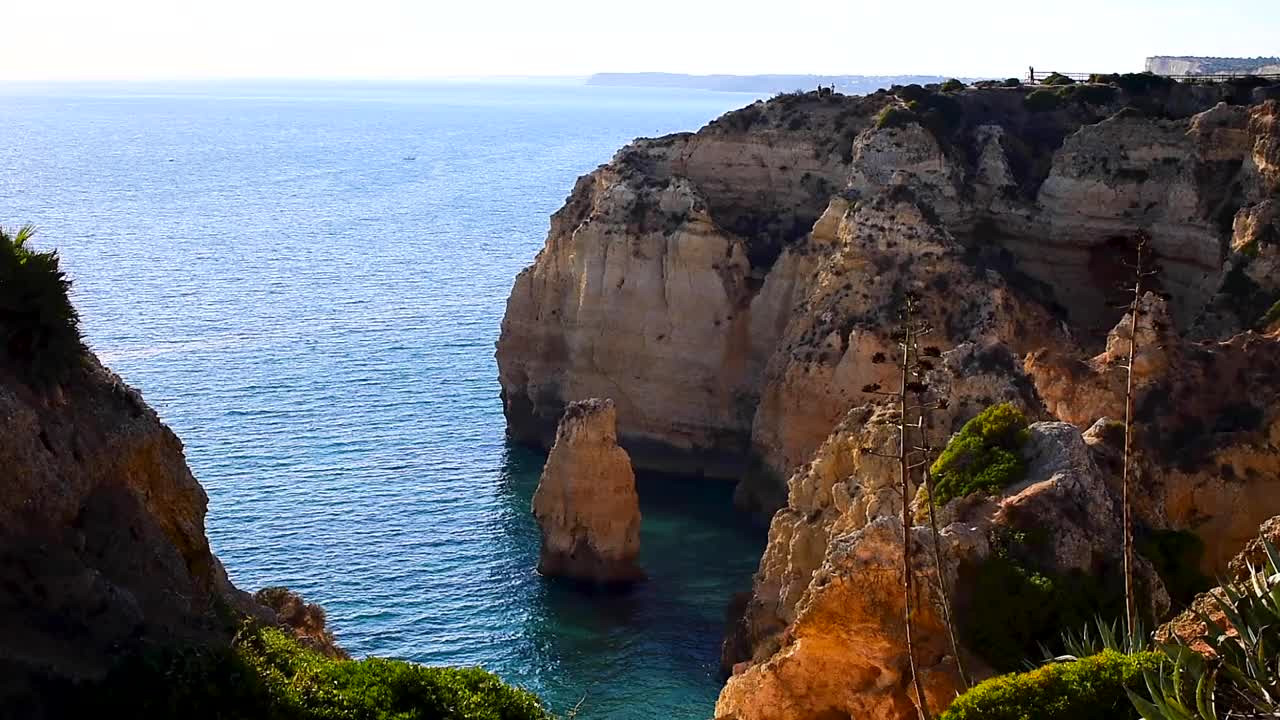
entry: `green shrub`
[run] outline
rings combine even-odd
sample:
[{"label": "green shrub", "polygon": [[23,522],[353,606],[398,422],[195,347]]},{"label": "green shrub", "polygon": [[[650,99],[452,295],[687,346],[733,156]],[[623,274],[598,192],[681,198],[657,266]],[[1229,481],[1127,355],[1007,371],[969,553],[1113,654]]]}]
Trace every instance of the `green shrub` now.
[{"label": "green shrub", "polygon": [[1146,652],[1128,655],[1108,650],[1096,655],[1074,661],[1049,664],[1031,671],[999,676],[980,683],[956,699],[941,716],[941,720],[1128,720],[1139,717],[1125,691],[1142,688],[1144,672],[1158,669],[1161,661],[1160,653]]},{"label": "green shrub", "polygon": [[1116,89],[1108,85],[1082,84],[1061,87],[1056,93],[1063,99],[1093,105],[1104,105],[1114,101],[1117,93]]},{"label": "green shrub", "polygon": [[1057,86],[1075,85],[1076,81],[1064,75],[1057,72],[1053,72],[1042,81],[1042,85]]},{"label": "green shrub", "polygon": [[966,592],[963,605],[968,610],[961,615],[960,630],[966,645],[974,650],[994,669],[1008,671],[1023,667],[1029,659],[1057,655],[1063,647],[1062,634],[1064,629],[1085,627],[1096,616],[1111,617],[1123,612],[1123,590],[1105,573],[1087,574],[1076,571],[1062,576],[1039,571],[1027,557],[1035,548],[1019,546],[1001,537],[993,554],[976,565],[962,568]]},{"label": "green shrub", "polygon": [[1190,604],[1196,595],[1212,587],[1212,581],[1199,570],[1204,551],[1203,541],[1194,533],[1183,530],[1156,530],[1145,533],[1136,544],[1137,551],[1150,561],[1160,576],[1170,596],[1176,604],[1184,607]]},{"label": "green shrub", "polygon": [[60,269],[57,251],[37,252],[27,245],[35,231],[31,226],[24,226],[12,235],[0,227],[0,351],[26,375],[27,379],[38,384],[48,384],[63,381],[74,368],[82,363],[85,355],[79,328],[79,317],[68,296],[71,283]]},{"label": "green shrub", "polygon": [[1062,106],[1062,97],[1054,91],[1042,89],[1030,93],[1024,99],[1024,104],[1027,109],[1032,112],[1045,112],[1055,110]]},{"label": "green shrub", "polygon": [[1021,87],[1022,83],[1020,79],[1016,78],[1008,78],[1002,82],[1002,87],[1013,88]]},{"label": "green shrub", "polygon": [[913,84],[902,86],[895,86],[890,90],[905,102],[918,101],[926,99],[931,93],[929,90],[918,84]]},{"label": "green shrub", "polygon": [[460,669],[427,667],[408,662],[373,658],[360,661],[331,659],[300,646],[292,637],[276,629],[244,630],[232,648],[200,648],[168,649],[133,656],[123,662],[83,698],[77,715],[100,717],[179,717],[189,720],[204,718],[258,718],[269,720],[547,720],[551,718],[534,694],[503,684],[496,676],[477,668]]},{"label": "green shrub", "polygon": [[908,109],[897,105],[889,105],[882,109],[877,118],[875,127],[879,129],[896,128],[900,128],[910,124],[919,122],[919,116],[915,113]]},{"label": "green shrub", "polygon": [[1265,312],[1261,318],[1259,323],[1262,328],[1267,328],[1272,324],[1280,320],[1280,301],[1277,301]]},{"label": "green shrub", "polygon": [[1156,90],[1166,89],[1176,85],[1176,81],[1166,77],[1148,72],[1141,73],[1129,73],[1107,76],[1107,81],[1117,86],[1125,92],[1131,95],[1146,95]]},{"label": "green shrub", "polygon": [[975,492],[992,493],[1021,480],[1025,473],[1025,464],[1018,452],[1028,439],[1027,421],[1023,413],[1011,404],[1006,403],[987,408],[965,424],[949,442],[930,469],[934,479],[935,503],[941,507],[954,498],[963,497]]},{"label": "green shrub", "polygon": [[942,84],[940,89],[944,92],[954,92],[962,90],[966,88],[965,84],[957,79],[953,78],[946,81]]}]

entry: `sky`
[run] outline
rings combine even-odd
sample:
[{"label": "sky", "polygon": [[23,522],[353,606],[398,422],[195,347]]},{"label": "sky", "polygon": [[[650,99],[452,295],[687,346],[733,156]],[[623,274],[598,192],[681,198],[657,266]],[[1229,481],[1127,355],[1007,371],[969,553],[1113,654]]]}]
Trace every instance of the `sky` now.
[{"label": "sky", "polygon": [[1147,54],[1177,54],[1236,56],[1280,55],[1280,14],[1273,0],[1075,0],[1071,2],[916,0],[733,0],[514,0],[344,0],[0,0],[4,50],[0,54],[0,81],[252,78],[416,79],[468,76],[574,76],[602,72],[657,71],[695,73],[933,74],[976,77],[1024,75],[1029,64],[1043,71],[1100,72],[1141,70]]}]

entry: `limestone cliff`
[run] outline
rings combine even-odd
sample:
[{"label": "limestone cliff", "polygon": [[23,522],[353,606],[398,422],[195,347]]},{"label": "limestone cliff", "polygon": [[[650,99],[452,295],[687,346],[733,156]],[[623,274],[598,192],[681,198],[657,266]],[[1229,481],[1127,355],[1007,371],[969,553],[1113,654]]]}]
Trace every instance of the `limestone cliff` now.
[{"label": "limestone cliff", "polygon": [[[584,397],[611,396],[618,404],[620,440],[639,467],[742,479],[741,501],[768,514],[783,504],[786,478],[819,446],[876,371],[867,360],[883,349],[883,324],[901,291],[926,290],[945,303],[926,303],[946,344],[1002,342],[1015,357],[1045,345],[1069,352],[1098,348],[1121,313],[1114,309],[1116,284],[1124,279],[1127,241],[1138,228],[1149,232],[1162,271],[1156,288],[1167,295],[1170,315],[1189,339],[1213,338],[1253,327],[1280,293],[1274,281],[1278,136],[1275,101],[1244,107],[1233,89],[1171,84],[1143,90],[1090,86],[1041,110],[1022,89],[988,88],[955,93],[885,92],[863,98],[790,94],[727,115],[698,132],[636,142],[579,183],[554,218],[545,248],[515,282],[496,352],[509,431],[518,440],[549,447],[564,404]],[[893,110],[908,121],[885,121],[884,111]]]},{"label": "limestone cliff", "polygon": [[[728,720],[840,717],[915,718],[903,633],[901,501],[895,491],[893,474],[876,464],[891,462],[874,455],[897,431],[886,425],[888,411],[860,412],[815,455],[814,466],[844,463],[848,472],[812,474],[792,483],[792,504],[776,516],[747,622],[747,632],[766,633],[755,638],[756,657],[737,665],[717,704],[716,717]],[[1113,496],[1080,430],[1064,423],[1038,423],[1030,427],[1027,477],[995,499],[962,508],[941,530],[943,569],[963,608],[972,589],[965,571],[991,555],[998,537],[1034,529],[1047,540],[1035,552],[1053,573],[1099,573],[1115,567],[1121,530]],[[956,664],[943,624],[938,570],[928,549],[932,540],[926,527],[913,528],[912,563],[917,580],[916,612],[917,660],[930,706],[935,712],[945,708],[961,686]],[[981,660],[966,651],[965,665],[979,676],[989,672]],[[1150,567],[1142,568],[1154,585],[1153,601],[1163,607],[1167,602]],[[797,511],[820,498],[831,498],[828,507],[801,517]]]},{"label": "limestone cliff", "polygon": [[[1280,108],[1250,84],[1185,85],[1150,76],[1119,76],[1109,83],[1038,89],[985,87],[948,92],[909,86],[861,98],[784,95],[725,116],[697,133],[635,143],[577,185],[535,262],[516,280],[497,350],[508,429],[516,439],[547,445],[551,425],[565,403],[595,394],[619,398],[618,434],[639,465],[735,478],[740,504],[772,518],[769,540],[749,597],[726,645],[726,665],[736,667],[718,708],[719,717],[914,717],[904,677],[901,619],[900,500],[887,462],[866,450],[892,443],[891,410],[876,406],[863,387],[892,384],[896,314],[906,293],[916,296],[941,357],[929,374],[930,393],[944,408],[932,414],[929,430],[938,444],[984,407],[1010,401],[1040,424],[1027,453],[1031,479],[993,500],[957,499],[942,509],[944,553],[965,614],[966,567],[987,557],[998,538],[1041,524],[1055,540],[1033,559],[1047,570],[1103,574],[1115,562],[1120,464],[1115,420],[1124,417],[1125,364],[1131,339],[1124,309],[1137,232],[1150,237],[1152,276],[1141,301],[1135,366],[1138,521],[1143,532],[1169,528],[1195,532],[1205,544],[1204,571],[1219,571],[1265,518],[1280,512],[1280,329]],[[936,612],[925,609],[919,641],[928,694],[942,702],[957,682]],[[1148,599],[1157,611],[1167,600],[1152,567],[1142,562]],[[920,589],[927,608],[937,607],[932,582]],[[923,556],[913,563],[924,577],[938,573]],[[929,533],[915,527],[922,549]]]},{"label": "limestone cliff", "polygon": [[613,584],[633,582],[644,577],[637,563],[640,546],[640,511],[633,470],[628,456],[617,444],[615,404],[609,400],[590,399],[569,404],[560,422],[555,441],[542,473],[532,504],[542,537],[538,571],[544,575],[563,577],[596,584]]}]

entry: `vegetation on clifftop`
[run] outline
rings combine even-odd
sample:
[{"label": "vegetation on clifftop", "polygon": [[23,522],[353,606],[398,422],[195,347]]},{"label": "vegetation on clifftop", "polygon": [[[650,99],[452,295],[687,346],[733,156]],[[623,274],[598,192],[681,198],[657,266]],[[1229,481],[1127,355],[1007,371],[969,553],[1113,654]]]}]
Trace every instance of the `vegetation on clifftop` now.
[{"label": "vegetation on clifftop", "polygon": [[1159,653],[1147,652],[1128,655],[1112,650],[1106,650],[1096,655],[1071,662],[1052,663],[1031,671],[1000,676],[985,681],[958,698],[941,716],[941,720],[1114,720],[1128,720],[1139,717],[1125,691],[1141,689],[1145,672],[1158,670],[1162,657]]},{"label": "vegetation on clifftop", "polygon": [[1112,572],[1092,575],[1079,572],[1056,574],[1042,570],[1033,559],[1040,543],[1029,533],[1012,533],[993,538],[993,554],[976,565],[961,570],[967,578],[968,593],[960,626],[965,645],[973,649],[994,669],[1008,671],[1023,667],[1028,660],[1060,649],[1062,629],[1084,627],[1096,616],[1112,617],[1123,611],[1123,595]]},{"label": "vegetation on clifftop", "polygon": [[82,693],[75,713],[85,717],[249,718],[279,720],[548,720],[552,717],[532,693],[504,684],[498,677],[478,668],[435,668],[402,661],[371,658],[359,661],[332,659],[303,647],[280,629],[244,627],[230,648],[195,648],[171,649],[136,655],[121,663],[102,683]]},{"label": "vegetation on clifftop", "polygon": [[27,225],[11,233],[0,227],[0,352],[25,375],[26,380],[39,384],[49,384],[62,381],[83,360],[84,354],[79,327],[79,316],[68,296],[71,283],[59,266],[57,251],[37,252],[28,244],[35,233],[33,226]]},{"label": "vegetation on clifftop", "polygon": [[953,499],[966,496],[974,492],[993,493],[1022,479],[1027,468],[1018,451],[1028,441],[1027,421],[1022,412],[1008,403],[989,407],[965,424],[959,433],[950,440],[930,469],[936,481],[934,502],[941,507]]}]

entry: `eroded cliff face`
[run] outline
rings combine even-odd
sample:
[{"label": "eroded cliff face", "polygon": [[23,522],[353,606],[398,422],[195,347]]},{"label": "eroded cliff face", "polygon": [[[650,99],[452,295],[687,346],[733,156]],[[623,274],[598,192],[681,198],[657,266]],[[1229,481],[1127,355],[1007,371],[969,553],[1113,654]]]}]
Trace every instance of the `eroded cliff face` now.
[{"label": "eroded cliff face", "polygon": [[549,447],[564,404],[584,397],[611,396],[618,404],[620,440],[639,467],[744,480],[741,502],[767,515],[783,504],[786,478],[815,450],[856,399],[857,389],[880,373],[868,360],[883,348],[884,322],[906,289],[931,293],[927,307],[944,344],[1003,342],[1016,357],[1039,347],[1095,352],[1122,312],[1115,309],[1116,284],[1124,281],[1132,233],[1147,230],[1162,271],[1153,289],[1166,293],[1170,315],[1188,339],[1214,338],[1253,327],[1280,292],[1271,270],[1276,260],[1277,110],[1274,100],[1249,107],[1218,102],[1236,98],[1213,88],[1175,86],[1141,98],[1111,88],[1104,102],[1069,101],[1044,113],[1030,110],[1022,89],[985,89],[945,95],[946,122],[879,123],[876,114],[903,101],[888,92],[863,98],[786,96],[730,114],[697,133],[636,142],[579,183],[553,222],[545,248],[515,282],[497,351],[508,430],[518,440]]},{"label": "eroded cliff face", "polygon": [[[288,618],[233,587],[210,548],[203,528],[208,499],[186,464],[181,442],[133,390],[87,355],[84,366],[61,385],[37,388],[0,362],[0,465],[6,469],[0,508],[0,666],[6,668],[0,686],[0,703],[24,716],[40,717],[43,700],[35,682],[96,678],[119,658],[142,646],[227,644],[241,617],[289,625]],[[294,628],[297,635],[327,641],[329,652],[340,653],[324,629],[323,613],[311,613],[306,624]]]},{"label": "eroded cliff face", "polygon": [[638,564],[641,516],[634,474],[628,454],[617,445],[617,414],[614,402],[607,399],[589,399],[570,403],[566,408],[532,502],[532,509],[540,528],[542,541],[538,569],[543,575],[564,577],[583,582],[605,585],[631,583],[645,577]]},{"label": "eroded cliff face", "polygon": [[219,606],[241,600],[209,548],[203,529],[207,498],[184,462],[181,443],[129,387],[95,363],[61,389],[38,391],[8,373],[0,384],[0,463],[7,469],[7,486],[0,496],[0,571],[6,579],[0,655],[34,665],[90,670],[113,648],[142,635],[202,640],[220,633]]},{"label": "eroded cliff face", "polygon": [[[867,449],[892,443],[891,414],[862,388],[893,384],[894,329],[905,294],[914,293],[942,358],[929,377],[930,393],[945,406],[929,419],[936,445],[989,404],[1011,402],[1040,424],[1028,458],[1034,478],[990,500],[959,499],[941,510],[946,573],[987,556],[994,536],[1049,519],[1053,547],[1037,560],[1052,569],[1100,573],[1115,560],[1127,358],[1131,333],[1124,308],[1138,230],[1149,236],[1151,276],[1140,304],[1135,365],[1138,516],[1142,528],[1191,530],[1206,543],[1205,572],[1221,570],[1261,520],[1279,513],[1280,278],[1280,109],[1249,89],[1157,83],[1041,91],[990,88],[943,94],[908,88],[862,98],[786,96],[729,115],[695,134],[639,142],[581,181],[553,224],[545,249],[516,282],[497,352],[510,431],[518,439],[543,443],[563,403],[595,393],[619,398],[619,435],[638,465],[732,477],[742,506],[772,518],[769,540],[744,611],[726,646],[726,667],[735,670],[717,709],[718,717],[913,717],[901,634],[901,508],[892,467]],[[954,661],[939,629],[934,583],[923,582],[920,647],[928,695],[943,704],[955,686]],[[1157,610],[1167,600],[1152,569],[1141,564]],[[912,560],[923,577],[938,571],[922,557]],[[965,579],[954,574],[962,611]]]},{"label": "eroded cliff face", "polygon": [[[776,515],[743,630],[756,655],[736,665],[717,705],[716,717],[725,720],[779,720],[824,717],[912,718],[916,715],[904,634],[901,503],[890,461],[876,455],[896,441],[891,409],[855,410],[817,454],[808,473],[793,478],[791,503]],[[993,554],[994,539],[1016,532],[1039,531],[1046,542],[1036,550],[1045,568],[1057,574],[1113,572],[1118,559],[1120,526],[1113,495],[1084,435],[1066,423],[1033,423],[1024,453],[1028,467],[1027,477],[995,498],[953,505],[940,531],[942,567],[958,608],[981,613],[968,596],[973,590],[965,571]],[[912,565],[916,580],[913,620],[916,636],[916,662],[933,712],[944,710],[963,685],[943,622],[939,569],[931,554],[932,536],[925,526],[912,529]],[[1153,570],[1145,563],[1139,572],[1152,584],[1151,600],[1161,612],[1169,603]],[[962,647],[963,661],[972,677],[991,673],[979,657]]]}]

